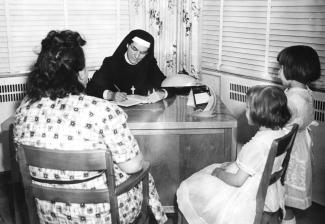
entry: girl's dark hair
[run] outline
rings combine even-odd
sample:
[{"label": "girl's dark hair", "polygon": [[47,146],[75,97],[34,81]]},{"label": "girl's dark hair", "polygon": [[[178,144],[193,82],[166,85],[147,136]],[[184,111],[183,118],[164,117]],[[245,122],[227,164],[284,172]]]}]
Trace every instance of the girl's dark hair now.
[{"label": "girl's dark hair", "polygon": [[87,42],[81,37],[79,33],[68,30],[63,31],[50,31],[41,43],[42,47],[37,59],[28,78],[27,85],[27,96],[31,103],[39,100],[43,97],[48,97],[52,100],[65,97],[69,94],[78,94],[84,90],[84,86],[78,81],[78,72],[84,69],[85,65],[85,56],[82,48]]},{"label": "girl's dark hair", "polygon": [[313,81],[317,80],[320,76],[321,70],[319,57],[316,51],[312,48],[308,46],[300,45],[295,46],[291,46],[284,49],[278,54],[277,59],[280,65],[283,65],[283,71],[284,75],[287,80],[295,80],[301,83],[306,84]]},{"label": "girl's dark hair", "polygon": [[287,105],[287,98],[284,92],[280,87],[274,86],[254,86],[249,89],[246,94],[247,98],[247,105],[249,108],[249,115],[251,119],[254,124],[260,127],[262,126],[276,130],[283,127],[287,123],[291,117],[291,115]]}]

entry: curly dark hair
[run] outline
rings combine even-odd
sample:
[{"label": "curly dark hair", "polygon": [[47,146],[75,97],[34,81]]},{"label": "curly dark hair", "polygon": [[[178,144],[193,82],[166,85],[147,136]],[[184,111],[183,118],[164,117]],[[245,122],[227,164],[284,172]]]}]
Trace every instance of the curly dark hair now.
[{"label": "curly dark hair", "polygon": [[82,38],[78,32],[74,32],[70,30],[58,31],[51,30],[41,42],[42,47],[37,59],[28,78],[27,85],[27,98],[32,103],[37,101],[44,97],[50,97],[51,101],[58,98],[62,98],[70,94],[76,95],[80,93],[84,90],[84,86],[78,81],[78,72],[84,69],[85,65],[85,56],[82,48],[87,42]]},{"label": "curly dark hair", "polygon": [[311,47],[303,45],[295,45],[297,46],[292,46],[285,48],[278,54],[277,59],[280,65],[283,65],[283,71],[284,75],[287,80],[295,80],[303,84],[307,84],[316,80],[320,77],[321,71],[320,64],[320,60],[318,55],[316,51]]},{"label": "curly dark hair", "polygon": [[291,116],[289,109],[287,105],[287,98],[284,92],[280,87],[274,86],[267,86],[257,85],[259,86],[254,86],[249,89],[246,94],[247,98],[247,105],[249,109],[249,114],[250,118],[254,124],[260,127],[262,126],[276,130],[283,127],[290,120]]}]

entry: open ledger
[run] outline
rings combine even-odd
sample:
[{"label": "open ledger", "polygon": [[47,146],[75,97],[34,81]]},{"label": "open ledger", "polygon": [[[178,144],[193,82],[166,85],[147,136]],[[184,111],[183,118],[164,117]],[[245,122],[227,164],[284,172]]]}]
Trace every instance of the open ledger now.
[{"label": "open ledger", "polygon": [[131,95],[127,95],[127,100],[119,102],[116,102],[119,106],[128,107],[135,105],[141,104],[145,104],[148,103],[148,98],[149,97],[140,95],[132,94]]}]

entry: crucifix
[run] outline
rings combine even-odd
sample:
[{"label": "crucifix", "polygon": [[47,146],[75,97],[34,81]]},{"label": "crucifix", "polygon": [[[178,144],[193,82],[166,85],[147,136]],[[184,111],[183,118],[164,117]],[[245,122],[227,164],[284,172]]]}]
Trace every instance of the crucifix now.
[{"label": "crucifix", "polygon": [[134,95],[135,88],[132,84],[132,86],[131,90],[133,95]]}]

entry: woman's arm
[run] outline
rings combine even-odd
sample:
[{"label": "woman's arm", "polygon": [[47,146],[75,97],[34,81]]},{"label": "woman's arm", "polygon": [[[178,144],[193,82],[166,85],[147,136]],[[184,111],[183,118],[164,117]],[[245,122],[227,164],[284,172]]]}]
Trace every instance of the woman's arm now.
[{"label": "woman's arm", "polygon": [[105,120],[104,125],[98,128],[101,128],[97,131],[102,134],[106,145],[108,146],[107,148],[111,151],[113,160],[118,166],[121,170],[129,174],[137,172],[141,170],[143,166],[143,156],[139,148],[137,141],[131,132],[127,124],[127,116],[123,110],[116,105],[111,103],[105,102],[104,107],[100,108],[101,105],[97,105],[103,112],[105,114],[102,120]]},{"label": "woman's arm", "polygon": [[249,176],[249,174],[239,168],[236,173],[232,173],[228,172],[223,168],[216,168],[212,173],[212,175],[217,177],[224,182],[229,185],[236,187],[241,187],[245,182]]},{"label": "woman's arm", "polygon": [[117,164],[121,170],[129,174],[135,173],[141,170],[143,165],[143,157],[142,153],[139,153],[137,156],[128,161],[120,163]]}]

